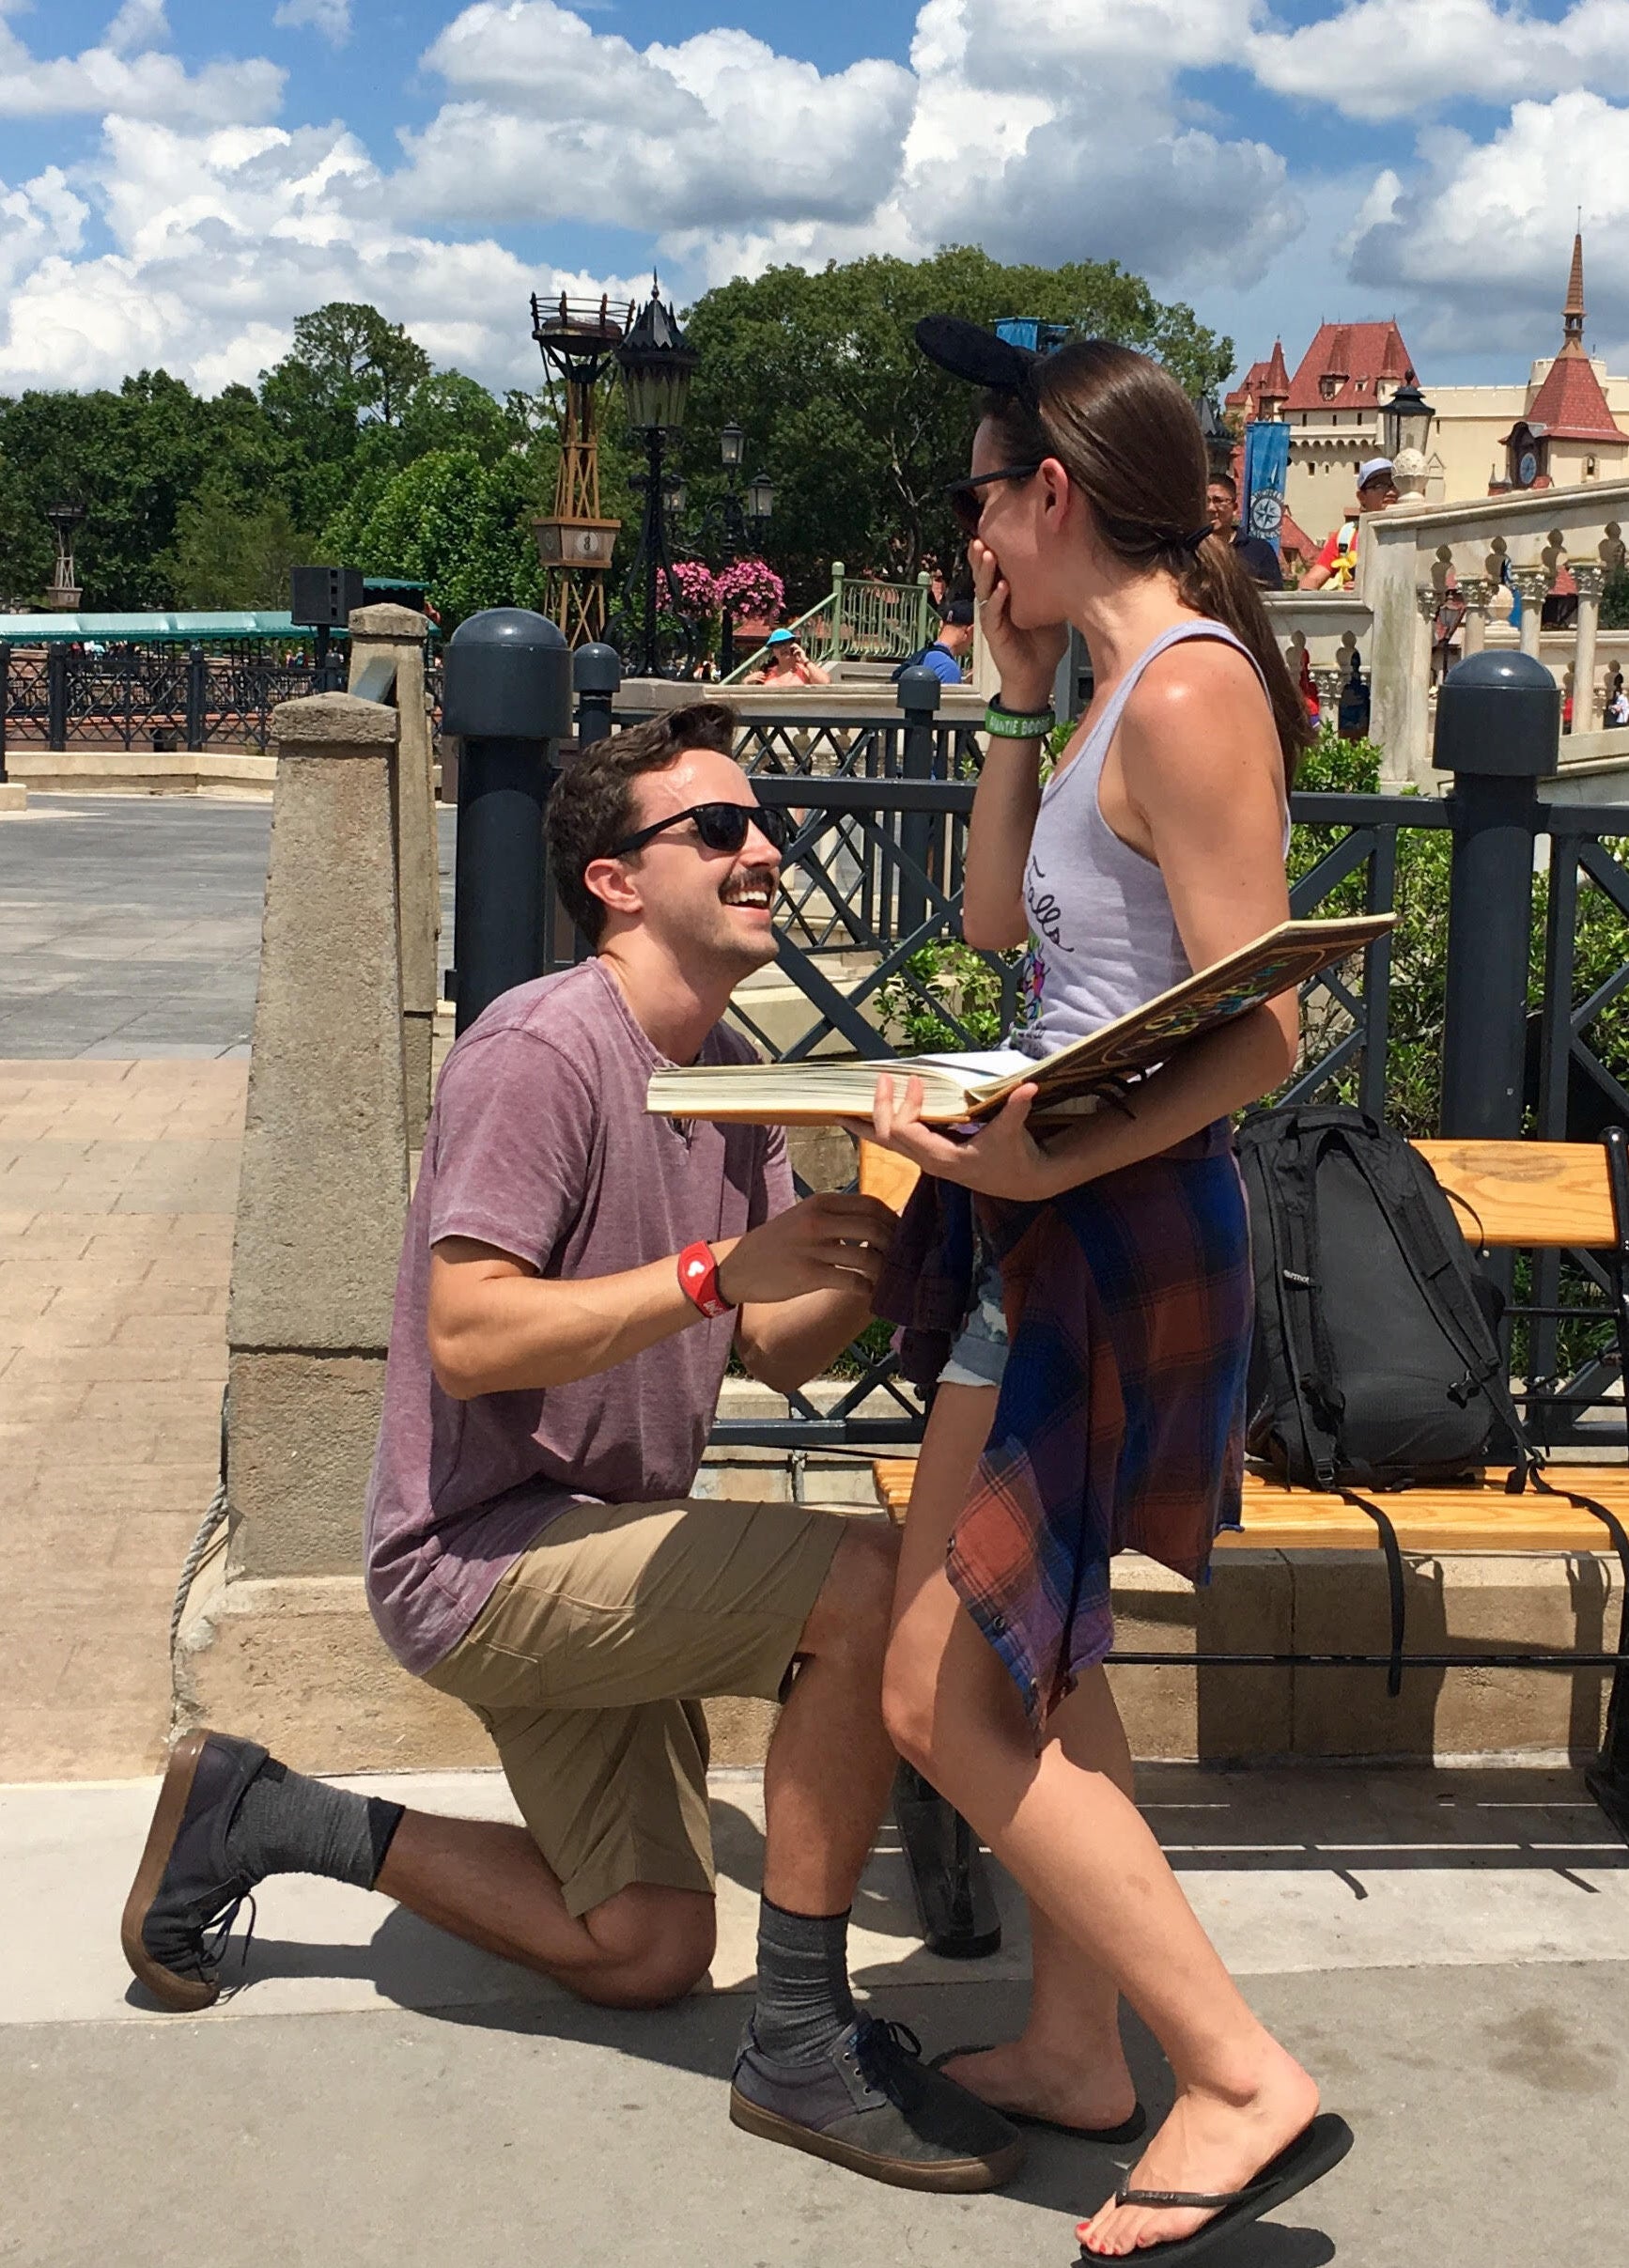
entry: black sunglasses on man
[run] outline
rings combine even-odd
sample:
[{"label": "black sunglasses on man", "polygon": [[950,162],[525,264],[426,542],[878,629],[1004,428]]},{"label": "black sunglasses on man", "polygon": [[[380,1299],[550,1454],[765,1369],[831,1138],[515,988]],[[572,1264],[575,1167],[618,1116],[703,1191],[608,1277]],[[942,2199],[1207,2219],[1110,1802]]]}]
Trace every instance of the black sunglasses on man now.
[{"label": "black sunglasses on man", "polygon": [[757,803],[706,802],[674,814],[641,830],[615,845],[608,855],[617,858],[641,848],[662,832],[691,821],[703,847],[710,851],[738,853],[745,844],[749,824],[756,827],[772,847],[783,854],[794,833],[790,814]]}]

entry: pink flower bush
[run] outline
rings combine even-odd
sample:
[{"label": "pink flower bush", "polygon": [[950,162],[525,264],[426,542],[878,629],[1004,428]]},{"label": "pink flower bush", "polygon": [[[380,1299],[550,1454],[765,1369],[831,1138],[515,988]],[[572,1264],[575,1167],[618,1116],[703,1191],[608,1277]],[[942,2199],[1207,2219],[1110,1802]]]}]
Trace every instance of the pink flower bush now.
[{"label": "pink flower bush", "polygon": [[658,572],[658,603],[663,611],[689,616],[703,617],[718,614],[721,604],[718,581],[705,564],[699,561],[681,560],[673,565],[671,588],[667,572]]},{"label": "pink flower bush", "polygon": [[782,614],[785,591],[782,578],[761,558],[743,558],[729,565],[716,579],[716,604],[729,607],[735,614],[756,620],[777,621]]}]

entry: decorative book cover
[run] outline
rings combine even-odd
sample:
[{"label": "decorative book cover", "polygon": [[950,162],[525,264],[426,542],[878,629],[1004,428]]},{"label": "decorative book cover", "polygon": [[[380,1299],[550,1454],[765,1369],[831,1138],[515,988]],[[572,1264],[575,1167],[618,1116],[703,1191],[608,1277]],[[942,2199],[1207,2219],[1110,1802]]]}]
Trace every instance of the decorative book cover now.
[{"label": "decorative book cover", "polygon": [[1038,1087],[1033,1119],[1074,1116],[1165,1060],[1179,1047],[1360,951],[1393,925],[1396,916],[1388,914],[1284,923],[1084,1039],[1037,1060],[1012,1050],[864,1059],[806,1058],[796,1062],[667,1067],[653,1074],[647,1091],[647,1111],[671,1117],[766,1124],[823,1124],[871,1116],[876,1080],[883,1074],[923,1080],[923,1120],[948,1126],[989,1117],[1023,1083]]}]

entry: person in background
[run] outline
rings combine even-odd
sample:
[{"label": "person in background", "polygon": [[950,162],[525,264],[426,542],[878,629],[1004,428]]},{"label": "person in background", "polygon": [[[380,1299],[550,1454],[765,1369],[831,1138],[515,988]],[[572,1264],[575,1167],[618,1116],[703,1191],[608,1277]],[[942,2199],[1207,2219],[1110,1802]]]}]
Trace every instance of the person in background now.
[{"label": "person in background", "polygon": [[969,598],[949,598],[942,607],[939,626],[933,643],[909,659],[894,673],[895,682],[907,668],[925,668],[948,686],[963,684],[963,658],[970,653],[974,640],[974,602]]},{"label": "person in background", "polygon": [[750,685],[784,685],[823,686],[831,683],[830,674],[808,659],[801,645],[791,631],[783,628],[772,631],[767,641],[764,666],[747,676],[743,682]]},{"label": "person in background", "polygon": [[1399,500],[1391,459],[1379,456],[1363,462],[1358,468],[1356,509],[1326,541],[1299,587],[1304,591],[1316,590],[1331,583],[1338,589],[1351,589],[1356,575],[1358,544],[1363,520],[1370,514],[1385,510]]},{"label": "person in background", "polygon": [[1605,717],[1606,725],[1610,728],[1629,727],[1629,692],[1626,692],[1622,672],[1615,672],[1606,708]]},{"label": "person in background", "polygon": [[1279,555],[1271,544],[1241,528],[1237,521],[1238,498],[1236,486],[1230,474],[1213,474],[1206,487],[1206,512],[1213,531],[1230,541],[1245,568],[1259,586],[1275,590],[1282,588],[1282,571]]}]

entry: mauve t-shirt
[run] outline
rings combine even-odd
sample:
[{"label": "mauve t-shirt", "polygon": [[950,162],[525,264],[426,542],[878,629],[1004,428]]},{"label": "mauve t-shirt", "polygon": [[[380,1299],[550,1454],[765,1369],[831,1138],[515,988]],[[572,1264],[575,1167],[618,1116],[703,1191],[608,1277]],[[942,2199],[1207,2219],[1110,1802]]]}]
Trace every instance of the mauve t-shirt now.
[{"label": "mauve t-shirt", "polygon": [[[502,1576],[558,1512],[578,1501],[633,1502],[687,1496],[702,1458],[731,1348],[734,1317],[697,1322],[606,1373],[564,1386],[452,1399],[436,1384],[427,1346],[430,1250],[444,1237],[475,1238],[528,1262],[550,1279],[598,1278],[643,1266],[696,1241],[734,1237],[791,1204],[795,1191],[781,1131],[651,1117],[644,1109],[648,1075],[665,1062],[632,1017],[614,975],[593,960],[503,995],[455,1045],[438,1084],[397,1281],[380,1436],[366,1504],[366,1580],[372,1613],[389,1647],[409,1670],[422,1673],[442,1658],[473,1622]],[[748,1043],[720,1024],[701,1050],[706,1063],[751,1059]]]}]

